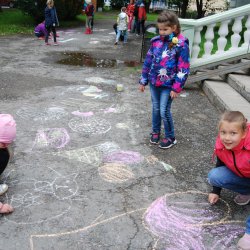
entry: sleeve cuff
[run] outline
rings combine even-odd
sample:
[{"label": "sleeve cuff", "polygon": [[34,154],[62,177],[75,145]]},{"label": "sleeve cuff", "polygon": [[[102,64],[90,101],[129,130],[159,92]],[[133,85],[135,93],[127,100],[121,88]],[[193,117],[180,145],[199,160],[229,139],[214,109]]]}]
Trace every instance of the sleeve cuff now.
[{"label": "sleeve cuff", "polygon": [[216,194],[220,196],[220,195],[222,188],[214,186],[213,187],[213,191],[212,189],[211,193]]}]

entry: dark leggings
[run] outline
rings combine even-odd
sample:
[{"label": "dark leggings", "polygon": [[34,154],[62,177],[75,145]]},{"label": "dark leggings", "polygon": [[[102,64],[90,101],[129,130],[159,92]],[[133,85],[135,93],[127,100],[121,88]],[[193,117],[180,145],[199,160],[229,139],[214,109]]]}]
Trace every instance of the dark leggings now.
[{"label": "dark leggings", "polygon": [[4,148],[5,149],[0,149],[0,175],[1,175],[7,166],[7,165],[9,161],[10,155],[8,149]]},{"label": "dark leggings", "polygon": [[55,41],[56,43],[56,32],[55,27],[51,25],[52,26],[46,26],[47,33],[45,39],[45,43],[48,43],[48,38],[51,31],[53,32],[54,43]]}]

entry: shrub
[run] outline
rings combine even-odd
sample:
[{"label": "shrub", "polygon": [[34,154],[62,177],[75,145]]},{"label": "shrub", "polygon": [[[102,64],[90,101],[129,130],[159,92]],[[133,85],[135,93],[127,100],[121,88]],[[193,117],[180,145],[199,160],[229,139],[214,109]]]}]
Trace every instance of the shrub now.
[{"label": "shrub", "polygon": [[[78,0],[55,0],[55,6],[56,8],[59,21],[60,23],[60,20],[69,20],[74,19],[76,15],[80,13],[82,8],[82,2],[84,1]],[[19,0],[18,2],[18,6],[23,12],[28,14],[32,16],[36,21],[37,23],[42,21],[43,19],[44,21],[44,10],[46,6],[46,0],[34,0],[36,1],[28,0]]]}]

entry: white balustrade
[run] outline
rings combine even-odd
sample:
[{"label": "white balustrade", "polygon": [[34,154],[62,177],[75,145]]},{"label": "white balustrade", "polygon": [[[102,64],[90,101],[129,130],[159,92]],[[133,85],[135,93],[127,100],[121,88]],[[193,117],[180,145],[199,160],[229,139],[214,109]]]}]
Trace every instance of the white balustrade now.
[{"label": "white balustrade", "polygon": [[225,49],[227,42],[226,36],[227,36],[229,31],[228,26],[228,25],[230,21],[231,20],[226,20],[222,22],[219,29],[218,33],[220,37],[219,37],[217,42],[218,48],[217,52],[215,53],[219,54],[223,53]]},{"label": "white balustrade", "polygon": [[231,50],[234,50],[238,48],[239,47],[239,43],[241,39],[241,36],[239,34],[242,30],[242,20],[244,16],[242,16],[235,18],[235,19],[232,29],[234,33],[231,37]]},{"label": "white balustrade", "polygon": [[244,43],[241,45],[244,46],[248,47],[250,44],[250,15],[249,15],[246,22],[245,27],[246,25],[246,31],[244,33]]},{"label": "white balustrade", "polygon": [[[204,65],[211,64],[216,64],[220,61],[240,56],[245,55],[250,52],[250,9],[250,4],[217,14],[202,18],[197,20],[191,19],[180,19],[183,34],[188,38],[190,42],[191,56],[191,68],[196,68]],[[201,49],[201,43],[202,35],[201,35],[203,27],[207,27],[207,30],[205,34],[204,55],[199,56]],[[213,51],[215,41],[214,40],[215,35],[214,28],[217,24],[219,27],[218,34],[217,47],[218,47],[217,51]],[[229,25],[231,28],[231,22],[232,20],[232,29],[233,33],[230,39],[229,35]],[[228,51],[226,48],[227,44],[230,44],[231,41],[231,46]],[[244,42],[241,46],[239,41],[243,41],[243,35],[244,37]],[[242,21],[246,16],[246,21]]]},{"label": "white balustrade", "polygon": [[203,28],[204,27],[197,27],[195,30],[194,40],[193,42],[192,57],[193,60],[197,58],[198,58],[198,57],[200,50],[200,45],[199,47],[201,40],[201,33],[200,33]]},{"label": "white balustrade", "polygon": [[212,42],[214,38],[214,27],[216,24],[217,23],[212,23],[214,24],[211,24],[207,26],[207,30],[205,36],[206,41],[204,45],[205,55],[204,53],[204,58],[206,58],[210,56],[213,48],[213,42]]}]

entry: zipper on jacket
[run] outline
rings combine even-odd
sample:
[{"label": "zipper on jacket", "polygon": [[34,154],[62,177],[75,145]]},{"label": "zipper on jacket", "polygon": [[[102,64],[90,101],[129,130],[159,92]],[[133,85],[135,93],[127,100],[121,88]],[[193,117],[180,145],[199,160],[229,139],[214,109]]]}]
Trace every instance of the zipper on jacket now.
[{"label": "zipper on jacket", "polygon": [[232,152],[234,164],[235,168],[240,175],[241,177],[245,177],[240,171],[237,166],[236,162],[236,158],[234,153],[235,152],[231,151]]}]

